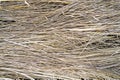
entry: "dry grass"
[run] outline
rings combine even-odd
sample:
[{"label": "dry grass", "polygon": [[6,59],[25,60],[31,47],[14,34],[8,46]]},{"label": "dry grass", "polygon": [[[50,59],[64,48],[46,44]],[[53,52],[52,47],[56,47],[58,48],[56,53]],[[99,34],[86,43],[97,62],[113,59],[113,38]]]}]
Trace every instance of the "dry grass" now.
[{"label": "dry grass", "polygon": [[[2,3],[0,14],[1,18],[0,19],[0,76],[3,78],[8,78],[17,79],[26,78],[34,80],[34,78],[42,80],[119,80],[120,78],[120,20],[120,6],[119,0],[81,0],[77,1],[61,0],[29,0],[31,7],[18,7],[20,6],[24,6],[23,4],[16,2],[8,5],[7,3]],[[17,4],[17,8],[12,6]]]}]

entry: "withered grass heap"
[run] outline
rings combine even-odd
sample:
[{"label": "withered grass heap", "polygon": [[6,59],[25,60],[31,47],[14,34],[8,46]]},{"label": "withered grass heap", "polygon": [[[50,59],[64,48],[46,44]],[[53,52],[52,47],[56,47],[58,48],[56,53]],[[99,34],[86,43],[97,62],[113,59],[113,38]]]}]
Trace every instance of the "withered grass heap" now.
[{"label": "withered grass heap", "polygon": [[118,0],[69,0],[33,0],[35,1],[29,0],[31,6],[24,8],[20,8],[2,7],[0,14],[0,72],[0,78],[22,79],[28,79],[35,80],[33,79],[46,80],[48,79],[53,80],[120,80],[120,1]]}]

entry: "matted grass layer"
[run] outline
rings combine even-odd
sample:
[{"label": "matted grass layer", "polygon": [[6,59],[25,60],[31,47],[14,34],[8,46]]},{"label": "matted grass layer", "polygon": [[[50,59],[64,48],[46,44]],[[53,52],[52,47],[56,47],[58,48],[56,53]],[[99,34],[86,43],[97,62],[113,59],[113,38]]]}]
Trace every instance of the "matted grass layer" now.
[{"label": "matted grass layer", "polygon": [[37,0],[31,1],[33,0],[28,0],[30,7],[24,5],[24,3],[18,1],[16,2],[2,2],[0,12],[0,78],[8,78],[20,80],[26,79],[37,80],[95,80],[120,80],[120,8],[120,4],[119,0],[78,0],[80,1],[74,0]]}]

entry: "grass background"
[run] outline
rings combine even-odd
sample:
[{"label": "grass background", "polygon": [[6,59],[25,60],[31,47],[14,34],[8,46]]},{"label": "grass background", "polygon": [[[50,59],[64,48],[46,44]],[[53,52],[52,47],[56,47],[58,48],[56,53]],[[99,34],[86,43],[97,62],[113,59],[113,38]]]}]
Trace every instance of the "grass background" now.
[{"label": "grass background", "polygon": [[119,80],[120,78],[120,22],[120,1],[118,0],[75,0],[35,0],[33,1],[31,0],[26,1],[30,4],[30,8],[22,1],[2,1],[0,11],[0,77],[2,78],[21,79],[27,78],[32,80],[36,79],[45,80],[84,80],[82,79],[89,80]]}]

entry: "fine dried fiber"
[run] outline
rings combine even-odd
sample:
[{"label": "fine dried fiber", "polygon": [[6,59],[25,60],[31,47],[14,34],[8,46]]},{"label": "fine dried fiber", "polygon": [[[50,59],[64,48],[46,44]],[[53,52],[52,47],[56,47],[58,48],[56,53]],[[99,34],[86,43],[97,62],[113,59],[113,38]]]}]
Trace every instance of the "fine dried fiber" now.
[{"label": "fine dried fiber", "polygon": [[5,1],[1,1],[0,6],[0,80],[58,80],[120,80],[120,0],[27,0],[30,6],[26,5],[23,0],[21,1],[14,0],[14,1],[7,0]]}]

